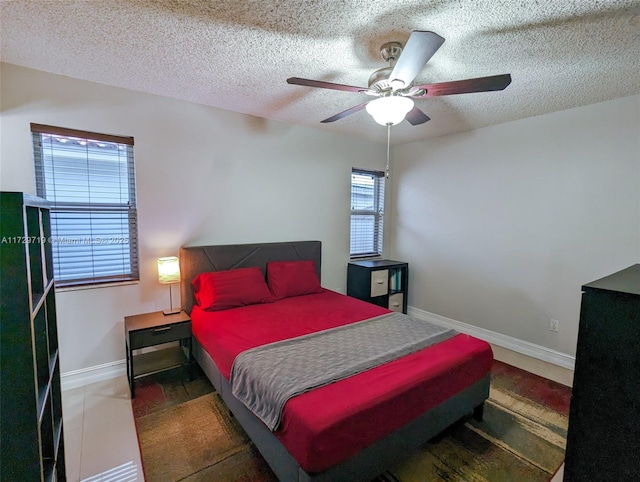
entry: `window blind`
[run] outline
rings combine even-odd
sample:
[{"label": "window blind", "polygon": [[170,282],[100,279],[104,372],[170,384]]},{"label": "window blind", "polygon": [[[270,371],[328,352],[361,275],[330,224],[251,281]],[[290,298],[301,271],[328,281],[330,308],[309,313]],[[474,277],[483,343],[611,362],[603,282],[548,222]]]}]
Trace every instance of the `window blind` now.
[{"label": "window blind", "polygon": [[54,273],[57,286],[67,286],[139,279],[135,179],[133,148],[133,138],[101,134],[36,124],[31,124],[33,144],[37,195],[51,201],[51,240],[54,258]]},{"label": "window blind", "polygon": [[372,171],[353,168],[351,178],[351,217],[350,240],[350,254],[352,258],[357,257],[376,256],[382,254],[383,240],[384,198],[385,180],[384,173],[380,171]]}]

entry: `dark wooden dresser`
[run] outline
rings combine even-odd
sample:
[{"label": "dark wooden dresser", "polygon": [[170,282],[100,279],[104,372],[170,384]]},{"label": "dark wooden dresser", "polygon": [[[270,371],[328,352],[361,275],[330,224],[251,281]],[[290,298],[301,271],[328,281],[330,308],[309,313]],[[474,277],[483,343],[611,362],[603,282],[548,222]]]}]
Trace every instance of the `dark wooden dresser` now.
[{"label": "dark wooden dresser", "polygon": [[640,480],[640,263],[626,269],[583,286],[580,320],[567,443],[564,478],[564,482],[591,481],[625,481]]}]

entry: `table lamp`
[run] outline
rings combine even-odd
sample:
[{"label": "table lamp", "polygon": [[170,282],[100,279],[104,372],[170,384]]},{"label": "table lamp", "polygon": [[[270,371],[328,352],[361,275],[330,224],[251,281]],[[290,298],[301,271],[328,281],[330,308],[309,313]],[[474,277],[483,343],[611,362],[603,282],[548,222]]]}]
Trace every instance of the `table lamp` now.
[{"label": "table lamp", "polygon": [[172,292],[171,285],[180,282],[180,272],[179,261],[177,257],[162,257],[157,259],[158,275],[160,284],[169,284],[170,300],[170,309],[163,311],[164,315],[175,314],[181,311],[179,307],[174,309],[172,301]]}]

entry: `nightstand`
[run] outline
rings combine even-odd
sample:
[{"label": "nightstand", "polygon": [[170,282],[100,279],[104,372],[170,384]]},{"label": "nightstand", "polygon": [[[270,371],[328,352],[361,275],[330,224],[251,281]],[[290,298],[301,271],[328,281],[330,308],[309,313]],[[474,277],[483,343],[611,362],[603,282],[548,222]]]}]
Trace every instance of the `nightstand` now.
[{"label": "nightstand", "polygon": [[408,264],[404,262],[382,259],[380,260],[371,260],[353,261],[348,264],[347,279],[347,295],[399,312],[407,314],[408,268]]},{"label": "nightstand", "polygon": [[[160,311],[125,317],[126,352],[127,362],[127,375],[132,398],[135,398],[135,379],[144,376],[189,364],[191,360],[191,319],[183,310],[176,314],[166,315]],[[135,350],[171,342],[179,342],[179,345],[146,353],[134,354]]]}]

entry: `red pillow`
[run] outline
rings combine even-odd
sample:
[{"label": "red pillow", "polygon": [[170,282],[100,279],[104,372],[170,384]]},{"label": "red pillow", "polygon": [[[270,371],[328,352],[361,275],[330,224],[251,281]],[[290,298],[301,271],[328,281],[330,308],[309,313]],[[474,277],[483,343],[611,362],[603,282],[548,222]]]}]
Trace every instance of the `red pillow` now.
[{"label": "red pillow", "polygon": [[260,267],[250,267],[224,271],[200,273],[192,282],[196,303],[205,311],[215,311],[254,304],[274,302],[274,298],[267,285]]},{"label": "red pillow", "polygon": [[268,287],[276,299],[323,292],[313,260],[307,260],[305,261],[285,261],[271,262],[267,263],[267,275]]}]

